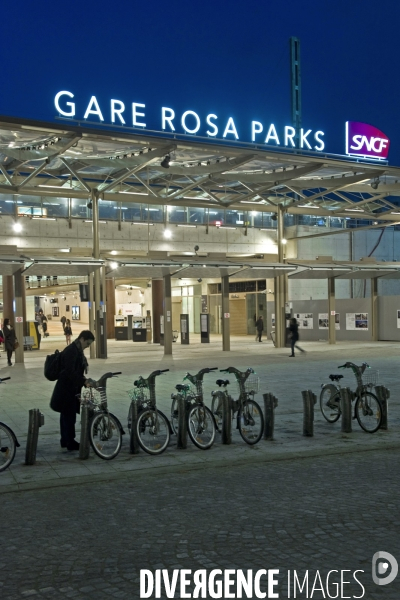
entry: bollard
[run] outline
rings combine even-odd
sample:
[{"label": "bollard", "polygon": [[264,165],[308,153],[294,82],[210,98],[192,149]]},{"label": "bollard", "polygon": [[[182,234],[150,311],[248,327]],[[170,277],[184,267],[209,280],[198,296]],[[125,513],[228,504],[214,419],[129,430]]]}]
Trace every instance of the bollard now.
[{"label": "bollard", "polygon": [[230,396],[226,393],[220,391],[220,401],[222,405],[222,414],[221,437],[222,443],[228,445],[232,443],[232,417],[231,400]]},{"label": "bollard", "polygon": [[270,393],[265,393],[267,394],[263,394],[264,404],[264,413],[265,417],[264,424],[264,436],[263,436],[265,440],[273,440],[274,430],[274,410],[278,404],[278,399]]},{"label": "bollard", "polygon": [[27,441],[26,447],[25,464],[28,465],[34,465],[36,460],[37,445],[38,441],[39,428],[44,425],[44,415],[37,409],[30,409],[29,412],[29,421]]},{"label": "bollard", "polygon": [[186,408],[186,397],[181,394],[177,394],[178,418],[177,444],[177,449],[187,449],[187,431]]},{"label": "bollard", "polygon": [[384,386],[380,385],[375,387],[376,394],[381,404],[382,408],[382,420],[381,424],[380,429],[384,430],[388,430],[388,400],[390,397],[390,390]]},{"label": "bollard", "polygon": [[138,408],[137,401],[134,397],[131,402],[130,409],[131,422],[130,423],[130,454],[138,454],[140,451],[140,447],[138,439],[137,430]]},{"label": "bollard", "polygon": [[314,434],[313,428],[314,418],[314,406],[316,402],[316,395],[310,390],[302,391],[304,412],[303,417],[303,436],[312,437]]},{"label": "bollard", "polygon": [[81,408],[81,432],[80,436],[79,459],[81,460],[85,460],[89,458],[90,452],[89,427],[91,416],[89,407],[87,403],[82,403]]},{"label": "bollard", "polygon": [[342,415],[341,428],[342,433],[352,433],[352,391],[348,388],[340,388],[340,403],[341,411]]}]

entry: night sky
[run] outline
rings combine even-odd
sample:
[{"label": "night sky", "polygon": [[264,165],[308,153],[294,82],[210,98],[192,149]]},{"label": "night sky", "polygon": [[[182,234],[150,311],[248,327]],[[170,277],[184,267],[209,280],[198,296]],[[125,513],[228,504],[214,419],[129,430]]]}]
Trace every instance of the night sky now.
[{"label": "night sky", "polygon": [[370,123],[385,132],[391,141],[389,164],[400,165],[400,139],[399,114],[400,78],[398,74],[400,3],[390,0],[281,1],[251,0],[189,2],[177,0],[130,1],[109,3],[90,0],[62,2],[16,1],[3,3],[1,17],[1,45],[2,67],[0,114],[49,121],[55,121],[54,95],[61,90],[69,90],[75,95],[77,119],[82,119],[91,96],[95,94],[106,122],[110,122],[110,98],[125,102],[127,124],[132,125],[130,105],[134,102],[146,104],[146,125],[160,130],[160,106],[172,107],[176,111],[178,127],[181,114],[188,109],[200,114],[203,132],[207,113],[215,113],[222,131],[229,116],[234,118],[241,140],[251,142],[250,123],[257,119],[267,128],[273,122],[279,131],[291,123],[289,52],[289,36],[297,36],[301,43],[303,127],[325,132],[325,152],[344,154],[345,121],[352,120]]}]

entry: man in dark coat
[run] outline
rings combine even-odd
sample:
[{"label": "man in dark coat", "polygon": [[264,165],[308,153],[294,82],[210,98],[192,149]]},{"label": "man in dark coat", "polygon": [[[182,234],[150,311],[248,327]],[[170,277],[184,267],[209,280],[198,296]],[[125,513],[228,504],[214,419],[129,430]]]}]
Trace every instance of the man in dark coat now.
[{"label": "man in dark coat", "polygon": [[298,346],[297,341],[298,343],[299,337],[297,318],[291,318],[290,321],[289,327],[289,331],[291,346],[291,355],[288,356],[291,357],[295,357],[294,349],[297,348],[300,352],[305,353],[305,350]]},{"label": "man in dark coat", "polygon": [[60,426],[61,438],[60,443],[62,448],[67,448],[68,451],[79,450],[79,444],[75,439],[75,430],[76,416],[80,411],[79,395],[83,386],[88,387],[93,386],[95,382],[85,376],[88,369],[88,364],[84,354],[84,350],[89,347],[94,340],[94,335],[90,330],[85,330],[80,333],[78,339],[64,349],[61,355],[61,371],[53,392],[50,403],[50,407],[55,411],[60,413]]},{"label": "man in dark coat", "polygon": [[258,319],[256,322],[256,328],[258,337],[258,341],[261,342],[262,340],[262,334],[264,327],[263,321],[263,317],[261,316],[260,315]]}]

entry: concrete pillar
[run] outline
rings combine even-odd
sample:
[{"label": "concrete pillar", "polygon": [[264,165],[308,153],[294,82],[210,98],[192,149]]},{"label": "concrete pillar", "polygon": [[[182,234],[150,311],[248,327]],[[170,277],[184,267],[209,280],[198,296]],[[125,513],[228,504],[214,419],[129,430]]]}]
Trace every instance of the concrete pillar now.
[{"label": "concrete pillar", "polygon": [[13,319],[13,306],[14,294],[13,275],[2,276],[3,300],[3,321],[5,317],[6,318]]},{"label": "concrete pillar", "polygon": [[172,311],[171,288],[171,274],[163,275],[163,279],[164,311],[163,310],[164,317],[164,355],[172,355]]},{"label": "concrete pillar", "polygon": [[26,300],[25,276],[21,275],[22,280],[21,285],[22,306],[23,326],[24,335],[29,335],[28,327],[27,322]]},{"label": "concrete pillar", "polygon": [[[278,277],[275,277],[275,292],[274,296],[275,308],[275,346],[279,348],[284,347],[286,342],[285,303],[287,299],[287,275],[282,275]],[[277,235],[278,257],[278,263],[284,263],[284,216],[285,214],[284,207],[278,205],[277,222]]]},{"label": "concrete pillar", "polygon": [[[105,330],[105,326],[101,324],[105,318],[103,311],[104,305],[105,289],[102,291],[102,276],[100,270],[96,269],[94,272],[94,292],[95,318],[96,358],[107,358],[107,347]],[[92,214],[93,253],[93,258],[100,259],[99,222],[98,190],[94,189],[91,192]]]},{"label": "concrete pillar", "polygon": [[221,281],[221,291],[222,313],[222,347],[223,351],[230,351],[230,322],[229,289],[229,276],[225,274],[222,274]]},{"label": "concrete pillar", "polygon": [[[92,272],[88,277],[88,289],[89,295],[88,293],[89,299],[88,305],[89,311],[89,328],[95,335],[95,328],[94,323],[95,319],[94,314],[94,276]],[[96,358],[96,344],[94,343],[89,346],[90,358],[92,359]]]},{"label": "concrete pillar", "polygon": [[106,313],[107,329],[107,339],[114,339],[115,335],[115,330],[114,317],[116,313],[115,290],[115,279],[113,278],[111,279],[106,279],[106,303],[107,309]]},{"label": "concrete pillar", "polygon": [[376,277],[371,278],[371,322],[372,322],[371,326],[372,332],[371,331],[373,341],[378,341],[379,336],[378,335],[378,281]]},{"label": "concrete pillar", "polygon": [[[23,306],[22,289],[24,286],[23,280],[20,269],[14,275],[15,303],[15,309],[14,318],[10,320],[14,323],[13,324],[15,331],[16,336],[19,342],[19,348],[15,352],[15,363],[24,363],[24,352],[23,339],[24,333],[23,312]],[[21,318],[21,322],[17,322],[17,318]]]},{"label": "concrete pillar", "polygon": [[160,317],[163,313],[163,281],[152,279],[152,321],[153,339],[153,343],[160,343]]},{"label": "concrete pillar", "polygon": [[332,277],[328,279],[328,316],[329,338],[329,344],[336,344],[336,339],[335,316],[335,279]]}]

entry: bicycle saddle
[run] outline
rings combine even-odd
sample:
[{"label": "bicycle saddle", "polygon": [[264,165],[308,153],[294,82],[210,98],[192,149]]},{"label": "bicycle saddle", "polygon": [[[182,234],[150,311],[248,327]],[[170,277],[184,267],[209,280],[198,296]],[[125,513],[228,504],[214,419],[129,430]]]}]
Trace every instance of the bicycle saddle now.
[{"label": "bicycle saddle", "polygon": [[332,380],[330,381],[338,381],[345,376],[338,374],[332,374],[330,376],[329,374],[329,378]]},{"label": "bicycle saddle", "polygon": [[179,392],[184,391],[190,389],[190,386],[183,384],[177,384],[175,387],[175,389]]},{"label": "bicycle saddle", "polygon": [[219,387],[228,385],[229,384],[229,380],[225,380],[219,379],[216,382],[216,383]]}]

